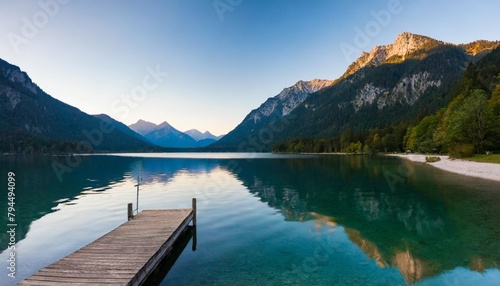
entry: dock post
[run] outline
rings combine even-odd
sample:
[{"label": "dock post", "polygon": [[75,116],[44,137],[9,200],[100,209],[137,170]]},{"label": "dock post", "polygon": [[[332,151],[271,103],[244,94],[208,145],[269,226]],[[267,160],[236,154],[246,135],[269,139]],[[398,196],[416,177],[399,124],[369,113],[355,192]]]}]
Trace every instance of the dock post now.
[{"label": "dock post", "polygon": [[197,213],[196,198],[192,198],[192,202],[193,216],[193,226],[196,227]]},{"label": "dock post", "polygon": [[133,217],[133,207],[132,203],[129,203],[128,206],[128,215],[127,213],[128,221],[130,221]]},{"label": "dock post", "polygon": [[192,229],[192,234],[193,240],[192,247],[192,251],[196,251],[197,247],[197,233],[196,226],[193,226]]},{"label": "dock post", "polygon": [[196,223],[197,217],[197,211],[196,198],[192,198],[192,206],[193,214],[192,225],[193,223],[192,229],[193,233],[193,238],[192,251],[196,251],[197,245],[197,232],[196,227],[197,221]]}]

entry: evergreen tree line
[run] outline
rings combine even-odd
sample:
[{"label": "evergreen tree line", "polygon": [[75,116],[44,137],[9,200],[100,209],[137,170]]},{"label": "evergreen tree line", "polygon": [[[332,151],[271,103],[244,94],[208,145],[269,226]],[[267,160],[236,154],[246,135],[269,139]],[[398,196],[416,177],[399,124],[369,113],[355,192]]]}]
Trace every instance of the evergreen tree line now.
[{"label": "evergreen tree line", "polygon": [[75,141],[59,141],[38,136],[32,136],[24,134],[16,134],[12,135],[8,135],[4,138],[0,140],[0,149],[1,153],[18,154],[60,154],[83,153],[93,153],[93,149],[89,146],[81,144]]}]

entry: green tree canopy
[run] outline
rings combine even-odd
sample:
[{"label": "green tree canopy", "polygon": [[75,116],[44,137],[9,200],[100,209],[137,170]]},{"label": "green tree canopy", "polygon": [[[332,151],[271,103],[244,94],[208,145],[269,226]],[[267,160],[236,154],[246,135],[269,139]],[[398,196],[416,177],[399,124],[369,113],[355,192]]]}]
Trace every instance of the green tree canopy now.
[{"label": "green tree canopy", "polygon": [[450,142],[461,143],[465,143],[473,145],[477,153],[482,153],[486,148],[493,147],[493,141],[496,135],[495,116],[493,110],[493,106],[488,102],[485,90],[473,90],[469,96],[464,99],[462,103],[450,117],[447,134]]}]

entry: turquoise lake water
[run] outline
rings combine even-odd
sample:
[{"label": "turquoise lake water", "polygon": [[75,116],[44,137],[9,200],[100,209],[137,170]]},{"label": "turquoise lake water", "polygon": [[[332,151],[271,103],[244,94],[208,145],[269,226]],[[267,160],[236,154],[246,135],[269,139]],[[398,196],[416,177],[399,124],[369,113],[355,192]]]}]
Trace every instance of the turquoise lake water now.
[{"label": "turquoise lake water", "polygon": [[[192,252],[190,241],[166,277],[156,277],[166,285],[500,285],[500,183],[448,173],[426,165],[391,157],[326,155],[296,155],[209,153],[171,154],[131,154],[72,157],[1,157],[0,176],[4,190],[0,199],[0,266],[0,285],[13,285],[44,267],[82,247],[126,221],[127,203],[136,203],[136,186],[138,176],[142,177],[139,196],[139,210],[150,209],[186,208],[191,206],[191,198],[197,197],[198,203],[197,250]],[[16,279],[8,277],[8,221],[7,172],[15,172],[16,264]]]}]

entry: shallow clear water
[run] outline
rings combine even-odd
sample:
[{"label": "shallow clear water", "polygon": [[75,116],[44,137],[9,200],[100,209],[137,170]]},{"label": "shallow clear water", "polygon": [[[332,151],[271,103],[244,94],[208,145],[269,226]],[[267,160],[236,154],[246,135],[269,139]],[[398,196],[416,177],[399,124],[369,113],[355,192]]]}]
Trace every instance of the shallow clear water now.
[{"label": "shallow clear water", "polygon": [[[497,212],[500,201],[500,183],[447,173],[422,164],[416,164],[396,158],[359,156],[334,156],[202,153],[198,154],[130,154],[119,156],[86,156],[81,159],[58,157],[1,158],[0,177],[6,187],[8,170],[16,173],[16,248],[17,252],[16,279],[7,277],[7,230],[0,232],[0,265],[1,285],[13,285],[42,268],[92,241],[126,221],[126,205],[130,202],[136,203],[137,175],[142,175],[138,209],[173,208],[190,207],[192,197],[198,198],[197,250],[193,252],[188,245],[163,281],[162,285],[487,285],[498,285],[500,281],[500,219]],[[7,214],[7,186],[0,199],[0,213]],[[70,167],[58,178],[53,168],[54,161]],[[2,215],[0,221],[1,229],[7,229],[7,215]]]}]

